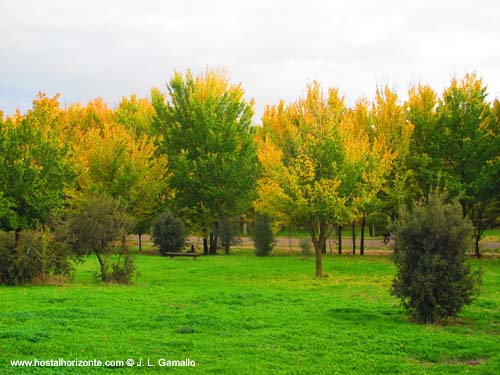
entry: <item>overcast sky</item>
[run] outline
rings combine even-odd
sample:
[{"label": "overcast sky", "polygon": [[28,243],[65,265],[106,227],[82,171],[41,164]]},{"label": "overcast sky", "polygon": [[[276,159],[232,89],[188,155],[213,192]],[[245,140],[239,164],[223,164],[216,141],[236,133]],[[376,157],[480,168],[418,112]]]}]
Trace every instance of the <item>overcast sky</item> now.
[{"label": "overcast sky", "polygon": [[102,97],[113,107],[125,96],[135,93],[141,96],[149,96],[150,88],[155,86],[163,89],[175,70],[183,71],[190,67],[196,74],[208,67],[222,67],[228,70],[232,81],[242,83],[249,98],[254,98],[257,112],[254,121],[259,122],[264,106],[277,103],[281,98],[290,101],[303,94],[308,81],[317,80],[325,86],[338,86],[350,105],[362,95],[372,99],[377,85],[389,84],[404,98],[409,84],[417,82],[429,83],[440,93],[452,77],[475,71],[483,78],[492,99],[500,95],[500,1],[427,1],[379,1],[367,0],[323,1],[205,0],[152,1],[96,0],[26,1],[0,0],[0,108],[8,115],[18,108],[26,112],[38,90],[53,95],[60,92],[62,105]]}]

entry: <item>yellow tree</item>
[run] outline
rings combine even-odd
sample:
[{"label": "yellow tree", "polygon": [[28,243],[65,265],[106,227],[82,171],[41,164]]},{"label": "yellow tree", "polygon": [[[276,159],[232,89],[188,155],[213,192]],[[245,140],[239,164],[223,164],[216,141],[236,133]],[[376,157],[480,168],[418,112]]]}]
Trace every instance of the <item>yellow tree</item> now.
[{"label": "yellow tree", "polygon": [[113,111],[102,98],[96,98],[96,99],[89,101],[85,107],[81,103],[76,103],[69,106],[66,111],[67,121],[71,129],[80,129],[84,131],[95,128],[101,129],[104,125],[113,122],[115,115]]},{"label": "yellow tree", "polygon": [[153,133],[152,126],[155,115],[155,110],[150,100],[146,98],[139,98],[133,93],[130,98],[124,97],[123,98],[114,112],[114,117],[115,121],[123,125],[132,132],[136,139],[144,135],[150,135]]},{"label": "yellow tree", "polygon": [[167,161],[165,156],[155,157],[156,147],[153,140],[144,135],[137,140],[123,125],[111,122],[102,124],[101,128],[91,128],[84,132],[81,141],[74,144],[75,163],[78,175],[77,179],[78,191],[86,193],[104,193],[120,201],[129,216],[133,219],[135,226],[135,231],[139,236],[139,246],[140,244],[140,236],[144,231],[147,224],[157,213],[166,197],[168,176],[167,167]]},{"label": "yellow tree", "polygon": [[356,113],[345,109],[343,100],[336,89],[330,89],[326,96],[322,91],[318,82],[308,85],[306,96],[286,106],[283,101],[277,106],[267,107],[263,117],[263,127],[258,139],[259,146],[258,155],[263,171],[263,176],[259,181],[258,192],[259,196],[255,203],[255,208],[259,211],[276,217],[283,222],[300,224],[308,230],[315,249],[316,263],[316,276],[322,276],[322,250],[333,224],[347,222],[353,219],[357,213],[357,205],[374,194],[367,189],[360,191],[360,187],[369,184],[379,185],[380,177],[391,163],[384,161],[387,154],[383,147],[370,143],[369,130],[356,121]]},{"label": "yellow tree", "polygon": [[[356,104],[354,108],[346,112],[340,125],[343,144],[346,145],[346,155],[350,165],[350,177],[353,181],[348,192],[352,195],[351,216],[354,220],[361,217],[361,239],[360,254],[364,255],[364,231],[367,213],[372,212],[379,203],[378,195],[382,188],[393,166],[394,159],[396,155],[385,137],[375,132],[370,111],[370,103],[365,99],[361,99]],[[356,249],[355,234],[355,220],[352,222],[353,238],[353,255]],[[341,250],[341,233],[339,229],[339,253]]]},{"label": "yellow tree", "polygon": [[408,160],[410,148],[410,140],[413,132],[414,126],[407,118],[405,114],[405,108],[400,102],[396,93],[388,87],[377,90],[375,101],[372,107],[371,114],[373,129],[373,137],[386,145],[388,151],[394,155],[391,171],[384,185],[381,197],[383,211],[394,219],[398,211],[399,205],[403,203],[408,203],[411,199],[410,185],[411,171],[408,167]]}]

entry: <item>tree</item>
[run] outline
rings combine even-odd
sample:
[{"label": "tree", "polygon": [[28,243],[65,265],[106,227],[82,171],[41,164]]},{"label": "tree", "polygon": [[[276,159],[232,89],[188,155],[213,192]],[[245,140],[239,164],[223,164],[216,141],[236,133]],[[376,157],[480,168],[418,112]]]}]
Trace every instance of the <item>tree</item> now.
[{"label": "tree", "polygon": [[[241,85],[231,85],[225,71],[208,70],[203,74],[195,78],[189,70],[185,75],[177,72],[167,85],[169,100],[165,101],[165,96],[157,90],[153,90],[152,96],[156,114],[155,125],[162,152],[169,155],[169,163],[172,176],[170,183],[175,193],[175,198],[172,203],[176,213],[182,216],[190,225],[202,229],[204,238],[204,253],[216,253],[218,226],[223,217],[240,215],[249,207],[254,196],[257,168],[257,164],[253,130],[251,124],[253,113],[253,102],[244,99],[244,92]],[[210,232],[210,250],[208,246],[208,232]]]},{"label": "tree", "polygon": [[22,230],[46,224],[51,213],[63,206],[65,199],[65,190],[72,184],[73,170],[68,155],[69,149],[60,138],[60,131],[64,125],[64,112],[59,108],[58,95],[50,99],[41,93],[33,103],[33,108],[23,117],[20,113],[0,123],[0,207],[0,224],[2,228],[15,231],[16,246],[19,250],[19,237]]},{"label": "tree", "polygon": [[141,245],[140,236],[148,227],[151,222],[160,211],[168,193],[167,187],[168,181],[167,161],[165,156],[155,156],[156,147],[151,139],[144,135],[137,139],[122,125],[115,123],[105,123],[99,128],[93,128],[86,131],[82,141],[74,145],[76,163],[78,174],[77,182],[78,186],[77,196],[81,192],[104,193],[120,201],[122,207],[134,222],[133,231],[139,234],[139,244]]},{"label": "tree", "polygon": [[479,244],[487,221],[485,215],[489,213],[498,191],[497,187],[500,153],[500,126],[493,107],[486,100],[486,88],[475,74],[466,74],[462,80],[453,79],[450,86],[444,90],[442,97],[438,102],[435,94],[427,85],[411,89],[408,104],[408,117],[415,125],[415,131],[411,141],[413,171],[417,189],[424,196],[438,185],[445,186],[452,197],[459,197],[463,215],[470,218],[474,224],[475,248],[476,257],[480,257]]},{"label": "tree", "polygon": [[464,217],[468,216],[474,220],[476,235],[476,257],[480,256],[479,243],[484,227],[480,215],[474,215],[474,211],[484,212],[484,208],[492,197],[493,190],[498,190],[495,186],[498,182],[493,172],[493,165],[500,155],[500,128],[492,113],[490,104],[486,102],[487,90],[482,84],[482,80],[477,78],[474,74],[468,74],[459,82],[454,78],[449,88],[444,91],[442,100],[437,109],[440,134],[438,138],[439,150],[439,156],[442,161],[443,177],[446,185],[452,194],[459,197]]},{"label": "tree", "polygon": [[165,256],[167,252],[177,252],[181,251],[185,244],[186,234],[184,223],[178,218],[174,217],[170,211],[166,211],[158,217],[153,227],[151,237],[154,244],[159,247],[160,254]]},{"label": "tree", "polygon": [[440,173],[441,167],[439,158],[437,156],[437,149],[438,145],[435,140],[436,134],[439,130],[436,110],[438,103],[438,98],[436,93],[430,86],[421,84],[410,88],[408,101],[405,103],[407,118],[414,126],[414,130],[410,139],[408,165],[411,171],[411,184],[413,192],[413,200],[417,200],[423,197],[427,197],[435,189],[439,186],[441,177]]},{"label": "tree", "polygon": [[479,273],[471,271],[470,264],[466,262],[466,253],[470,244],[472,228],[470,221],[463,218],[461,206],[456,200],[452,203],[445,203],[443,194],[431,193],[427,203],[423,200],[414,205],[412,212],[404,211],[400,213],[399,221],[395,231],[395,238],[394,257],[398,273],[393,282],[392,293],[401,299],[403,306],[419,321],[426,323],[433,323],[438,319],[455,316],[465,304],[469,304],[476,293],[479,281]]},{"label": "tree", "polygon": [[255,252],[257,256],[267,256],[272,250],[275,244],[275,239],[271,223],[271,218],[267,215],[257,214],[255,220],[255,227],[253,235],[253,240],[255,248]]},{"label": "tree", "polygon": [[[287,106],[282,102],[277,106],[267,107],[263,117],[263,126],[259,144],[258,154],[263,170],[263,176],[259,181],[258,192],[259,196],[255,204],[257,211],[276,216],[280,221],[292,224],[299,224],[308,230],[315,250],[316,260],[316,276],[323,276],[321,252],[326,246],[326,240],[334,224],[341,224],[352,221],[358,213],[358,202],[363,199],[359,194],[361,185],[373,183],[377,186],[390,163],[390,154],[386,152],[382,142],[371,143],[367,127],[359,126],[352,111],[346,111],[343,101],[336,89],[329,89],[328,96],[324,95],[318,83],[314,82],[307,87],[306,97]],[[366,194],[371,195],[368,189],[361,189]]]},{"label": "tree", "polygon": [[[69,106],[67,110],[67,116],[70,131],[77,129],[82,131],[86,131],[92,129],[101,129],[106,124],[111,124],[116,116],[113,111],[102,98],[96,98],[96,99],[89,101],[86,106],[82,106],[80,103],[76,103]],[[81,139],[77,139],[78,142]]]},{"label": "tree", "polygon": [[74,252],[80,256],[95,254],[99,262],[101,274],[101,281],[106,282],[111,281],[128,282],[135,268],[131,254],[127,252],[125,244],[125,237],[129,230],[131,222],[118,201],[103,193],[81,195],[76,199],[72,201],[72,206],[68,211],[64,228],[59,233],[60,238],[71,246]]},{"label": "tree", "polygon": [[23,230],[20,239],[19,244],[16,246],[15,238],[8,232],[0,231],[0,283],[14,285],[32,282],[35,280],[39,282],[47,281],[52,275],[67,277],[73,269],[69,259],[74,255],[68,247],[64,244],[55,240],[52,236],[46,236],[45,232],[35,231]]},{"label": "tree", "polygon": [[227,216],[224,216],[219,227],[219,234],[221,241],[222,248],[224,249],[226,255],[230,255],[230,249],[231,245],[240,243],[239,234],[239,226],[241,217],[236,217],[232,218]]},{"label": "tree", "polygon": [[[384,191],[384,184],[389,185],[394,175],[393,169],[398,154],[394,147],[390,134],[387,130],[387,122],[392,122],[393,114],[382,116],[384,104],[379,92],[377,99],[377,104],[373,104],[370,112],[370,104],[366,99],[362,99],[357,102],[354,108],[349,110],[346,114],[346,121],[350,124],[352,135],[361,134],[368,137],[368,142],[362,140],[361,144],[356,146],[363,155],[362,160],[363,164],[361,174],[366,173],[362,179],[358,176],[356,186],[352,191],[353,197],[352,207],[356,218],[361,217],[360,255],[364,255],[364,236],[366,221],[366,216],[381,209],[382,205],[380,196]],[[351,222],[353,238],[353,255],[355,252],[355,220]],[[341,228],[339,228],[339,250],[341,251]],[[392,95],[392,102],[395,98],[393,93],[387,90],[386,96]]]},{"label": "tree", "polygon": [[151,102],[145,98],[139,98],[135,95],[131,95],[130,98],[124,97],[123,98],[114,112],[114,117],[115,121],[125,126],[133,134],[136,139],[140,139],[145,135],[151,136],[153,132],[152,126],[155,115],[155,111]]},{"label": "tree", "polygon": [[371,115],[372,125],[372,139],[381,139],[388,151],[393,155],[392,166],[381,191],[379,195],[379,209],[391,217],[392,221],[396,218],[401,205],[407,205],[412,202],[412,198],[410,184],[411,171],[408,167],[408,162],[410,143],[410,139],[413,132],[413,125],[405,116],[405,108],[400,102],[396,93],[387,86],[382,89],[377,89],[375,101],[372,107]]}]

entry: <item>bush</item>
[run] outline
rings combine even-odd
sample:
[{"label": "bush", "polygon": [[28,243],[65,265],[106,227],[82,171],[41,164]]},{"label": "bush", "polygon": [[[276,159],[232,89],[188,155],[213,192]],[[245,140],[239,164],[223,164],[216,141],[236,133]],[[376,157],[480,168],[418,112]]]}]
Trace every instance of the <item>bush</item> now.
[{"label": "bush", "polygon": [[168,252],[178,252],[182,250],[185,244],[187,234],[186,231],[185,226],[181,219],[175,217],[170,211],[166,211],[158,218],[153,227],[152,232],[152,240],[155,245],[159,247],[160,254],[164,255]]},{"label": "bush", "polygon": [[470,264],[466,261],[466,253],[472,244],[472,227],[469,221],[463,218],[460,204],[456,200],[452,203],[444,203],[445,197],[441,194],[435,193],[429,197],[428,203],[421,202],[415,205],[411,213],[401,211],[399,223],[395,228],[395,235],[394,258],[398,271],[392,286],[392,294],[400,298],[404,307],[418,322],[432,323],[442,319],[455,316],[461,310],[464,305],[469,304],[477,292],[480,278],[479,272],[472,272]]},{"label": "bush", "polygon": [[313,254],[313,249],[311,241],[309,238],[301,238],[299,243],[301,250],[302,255],[308,257],[312,256]]},{"label": "bush", "polygon": [[22,231],[20,235],[19,249],[16,249],[14,232],[0,232],[0,283],[12,285],[32,282],[36,280],[43,282],[47,281],[54,275],[68,277],[72,269],[70,261],[70,257],[71,253],[68,247],[50,237],[47,233],[43,234],[40,232]]},{"label": "bush", "polygon": [[[125,241],[128,231],[131,227],[131,222],[121,207],[118,201],[106,195],[102,194],[84,197],[80,200],[73,202],[73,207],[68,211],[66,221],[58,233],[72,248],[75,253],[81,256],[95,254],[100,264],[101,280],[105,282],[118,282],[127,283],[130,279],[134,269],[132,255],[126,255],[128,252]],[[125,259],[127,263],[122,263]]]},{"label": "bush", "polygon": [[238,235],[238,222],[239,218],[232,218],[225,216],[221,222],[219,229],[219,235],[221,239],[221,244],[225,251],[225,254],[228,255],[230,251],[230,246],[239,244],[241,242]]},{"label": "bush", "polygon": [[125,248],[123,251],[118,254],[114,260],[111,265],[111,280],[115,282],[125,284],[129,283],[136,269],[134,261],[133,254]]},{"label": "bush", "polygon": [[255,251],[257,256],[267,256],[272,250],[275,244],[275,240],[271,224],[271,220],[269,216],[260,214],[257,214],[255,221],[255,228],[253,236],[253,240],[254,244],[256,250]]}]

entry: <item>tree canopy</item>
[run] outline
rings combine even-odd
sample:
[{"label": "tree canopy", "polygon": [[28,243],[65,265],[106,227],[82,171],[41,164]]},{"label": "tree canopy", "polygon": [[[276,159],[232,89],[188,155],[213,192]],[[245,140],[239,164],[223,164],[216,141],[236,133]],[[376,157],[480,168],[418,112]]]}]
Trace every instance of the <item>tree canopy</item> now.
[{"label": "tree canopy", "polygon": [[[172,204],[176,212],[185,218],[189,223],[206,231],[216,232],[218,223],[225,216],[233,216],[241,214],[249,207],[254,196],[254,189],[256,178],[257,164],[252,124],[253,102],[245,100],[242,86],[230,83],[226,72],[219,70],[208,70],[203,74],[195,77],[189,70],[185,75],[177,72],[167,85],[168,98],[158,90],[153,90],[152,94],[153,104],[157,114],[155,121],[156,130],[162,152],[169,156],[170,170],[172,174],[170,185],[176,193]],[[216,241],[212,240],[211,253],[215,252]]]},{"label": "tree canopy", "polygon": [[349,222],[355,217],[361,205],[375,195],[391,165],[392,153],[387,149],[384,137],[369,138],[370,128],[360,113],[365,109],[360,104],[358,113],[354,110],[347,110],[337,89],[329,89],[327,94],[322,92],[319,83],[315,82],[308,86],[306,96],[288,105],[282,102],[277,106],[267,107],[264,115],[262,132],[259,137],[258,157],[263,169],[263,176],[259,181],[258,192],[259,196],[255,204],[258,211],[272,215],[285,222],[300,224],[308,230],[315,249],[316,257],[316,276],[323,276],[321,253],[333,224]]}]

